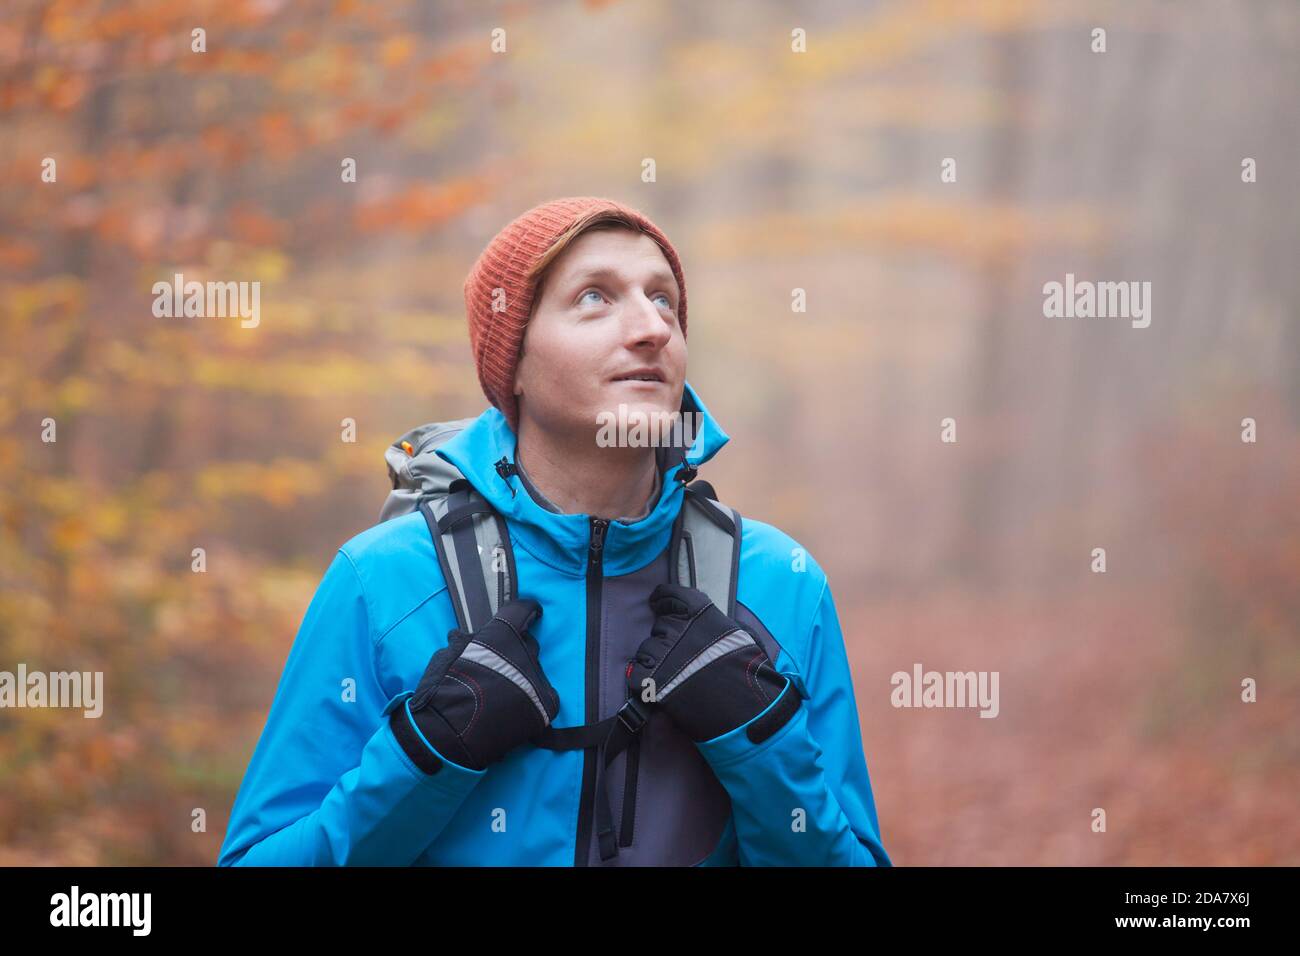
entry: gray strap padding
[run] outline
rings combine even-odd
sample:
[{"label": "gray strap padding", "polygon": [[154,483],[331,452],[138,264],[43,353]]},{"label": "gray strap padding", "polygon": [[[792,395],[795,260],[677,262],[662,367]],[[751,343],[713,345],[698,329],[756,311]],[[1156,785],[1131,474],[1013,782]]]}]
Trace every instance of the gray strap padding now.
[{"label": "gray strap padding", "polygon": [[480,573],[487,587],[492,614],[496,614],[500,605],[500,590],[504,588],[506,601],[511,600],[514,592],[514,583],[510,577],[510,563],[507,559],[498,524],[493,515],[481,515],[474,518],[474,529],[479,551]]},{"label": "gray strap padding", "polygon": [[456,614],[458,626],[466,632],[471,632],[472,628],[468,616],[468,604],[465,595],[459,563],[454,546],[453,534],[437,534],[436,524],[449,510],[446,498],[436,497],[425,503],[435,520],[435,525],[432,529],[440,563],[443,569],[448,592]]},{"label": "gray strap padding", "polygon": [[[511,566],[496,518],[492,515],[484,514],[472,516],[476,561],[467,566],[463,565],[461,550],[456,547],[454,529],[440,535],[437,548],[460,629],[470,634],[484,626],[500,607],[500,591],[504,587],[506,601],[512,600],[514,592],[514,582],[509,574]],[[476,619],[471,610],[473,603],[467,597],[467,577],[474,574],[486,586],[490,615],[483,620]],[[448,498],[436,497],[428,501],[435,519],[440,520],[449,510]],[[494,556],[500,554],[497,567],[493,568]]]},{"label": "gray strap padding", "polygon": [[[677,554],[678,581],[696,588],[705,593],[716,606],[730,616],[734,615],[735,587],[734,577],[738,562],[740,515],[734,509],[702,496],[690,494],[683,503],[683,531]],[[715,516],[735,529],[729,533],[700,509],[714,509]]]}]

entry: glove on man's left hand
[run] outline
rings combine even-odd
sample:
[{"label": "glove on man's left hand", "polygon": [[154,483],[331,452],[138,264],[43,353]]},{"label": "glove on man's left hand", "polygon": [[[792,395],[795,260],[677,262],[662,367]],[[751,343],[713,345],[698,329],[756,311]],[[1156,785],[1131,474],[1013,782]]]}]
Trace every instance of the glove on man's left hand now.
[{"label": "glove on man's left hand", "polygon": [[[744,725],[769,706],[790,682],[775,670],[765,650],[751,634],[717,608],[702,591],[681,585],[660,583],[648,598],[655,615],[651,636],[642,643],[627,669],[629,692],[643,701],[644,679],[653,679],[653,702],[666,710],[674,723],[696,742],[707,741]],[[765,728],[765,737],[781,727],[798,706],[799,695],[792,689],[794,700],[782,719]]]}]

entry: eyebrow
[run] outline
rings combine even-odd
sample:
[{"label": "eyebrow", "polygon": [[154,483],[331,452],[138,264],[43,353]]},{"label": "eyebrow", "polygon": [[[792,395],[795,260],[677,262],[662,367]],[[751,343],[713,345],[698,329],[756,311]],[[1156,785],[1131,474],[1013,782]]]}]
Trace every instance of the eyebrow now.
[{"label": "eyebrow", "polygon": [[[609,279],[616,280],[621,279],[620,273],[615,269],[605,266],[598,266],[583,271],[572,278],[566,285],[570,287],[595,279]],[[654,281],[670,286],[675,286],[675,277],[669,272],[657,269],[649,278]]]}]

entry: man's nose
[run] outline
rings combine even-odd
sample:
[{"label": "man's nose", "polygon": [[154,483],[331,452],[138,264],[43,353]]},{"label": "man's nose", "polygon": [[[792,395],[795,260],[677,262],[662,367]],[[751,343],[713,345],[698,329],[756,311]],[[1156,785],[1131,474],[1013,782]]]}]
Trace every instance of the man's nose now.
[{"label": "man's nose", "polygon": [[636,293],[628,301],[625,317],[629,344],[651,343],[661,348],[671,337],[671,328],[659,306],[652,300],[641,293]]}]

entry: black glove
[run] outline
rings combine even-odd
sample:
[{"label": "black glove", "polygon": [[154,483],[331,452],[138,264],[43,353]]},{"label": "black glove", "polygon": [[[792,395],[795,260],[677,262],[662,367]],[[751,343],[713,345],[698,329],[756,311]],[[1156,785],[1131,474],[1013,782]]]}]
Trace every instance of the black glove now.
[{"label": "black glove", "polygon": [[[448,645],[434,654],[413,696],[406,702],[417,727],[431,745],[448,760],[475,770],[483,770],[547,727],[559,712],[559,697],[540,667],[538,642],[527,629],[542,612],[535,600],[516,600],[501,606],[493,618],[472,635],[455,628],[448,634]],[[417,765],[431,773],[441,767],[436,758],[412,733],[403,707],[393,710],[394,733]]]},{"label": "black glove", "polygon": [[[674,723],[696,742],[706,741],[744,725],[769,706],[782,692],[790,680],[776,672],[763,647],[743,628],[717,608],[702,591],[680,585],[660,583],[648,598],[655,617],[651,636],[642,643],[627,669],[629,692],[644,701],[646,696],[645,678],[653,679],[653,702],[667,712]],[[789,702],[755,740],[774,734],[798,707],[799,694],[792,692]]]}]

